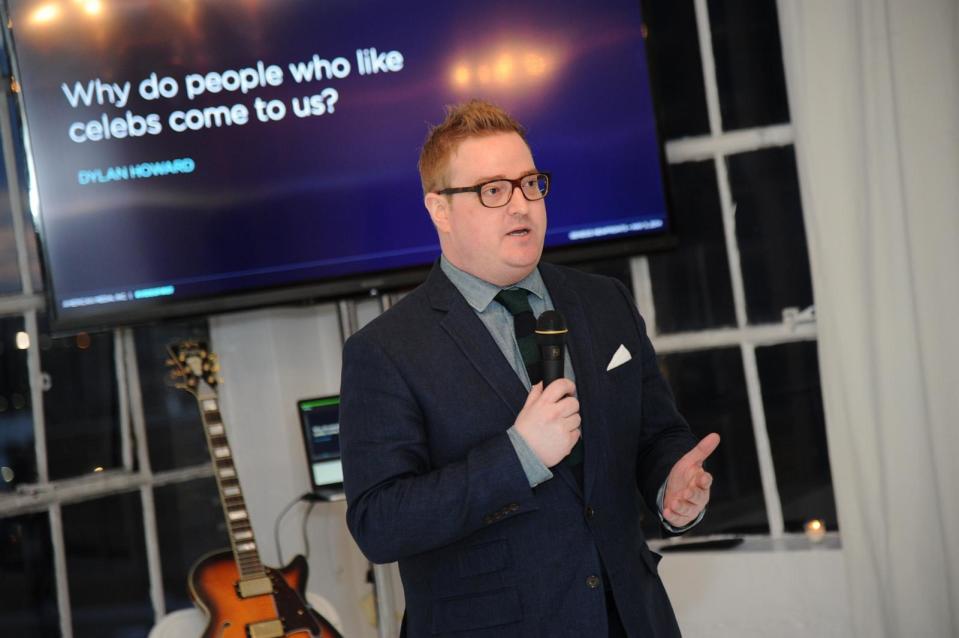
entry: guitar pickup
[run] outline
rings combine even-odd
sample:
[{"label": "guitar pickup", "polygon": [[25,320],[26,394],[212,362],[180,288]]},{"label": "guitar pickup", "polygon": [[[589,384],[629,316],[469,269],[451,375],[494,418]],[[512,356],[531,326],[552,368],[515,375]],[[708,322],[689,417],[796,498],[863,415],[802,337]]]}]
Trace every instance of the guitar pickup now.
[{"label": "guitar pickup", "polygon": [[238,596],[242,599],[273,593],[273,583],[268,577],[264,576],[250,579],[241,579],[236,584]]},{"label": "guitar pickup", "polygon": [[283,623],[279,620],[271,620],[248,624],[247,627],[249,638],[282,638],[285,634]]}]

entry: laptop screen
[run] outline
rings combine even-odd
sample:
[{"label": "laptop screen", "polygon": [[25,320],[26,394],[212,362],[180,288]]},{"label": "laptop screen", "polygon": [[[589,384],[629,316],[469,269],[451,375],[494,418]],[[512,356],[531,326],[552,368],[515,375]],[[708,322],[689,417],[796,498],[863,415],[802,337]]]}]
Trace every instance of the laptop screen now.
[{"label": "laptop screen", "polygon": [[339,432],[339,396],[298,400],[298,410],[313,490],[318,491],[341,487],[343,475],[340,457]]}]

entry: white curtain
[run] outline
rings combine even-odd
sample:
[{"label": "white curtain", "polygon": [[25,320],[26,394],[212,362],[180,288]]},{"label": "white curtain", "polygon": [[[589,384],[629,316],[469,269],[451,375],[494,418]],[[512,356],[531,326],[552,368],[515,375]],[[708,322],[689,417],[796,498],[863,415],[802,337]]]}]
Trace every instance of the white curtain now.
[{"label": "white curtain", "polygon": [[819,354],[831,462],[850,591],[851,616],[857,637],[959,637],[959,3],[955,0],[778,0],[781,32],[808,239],[819,330]]}]

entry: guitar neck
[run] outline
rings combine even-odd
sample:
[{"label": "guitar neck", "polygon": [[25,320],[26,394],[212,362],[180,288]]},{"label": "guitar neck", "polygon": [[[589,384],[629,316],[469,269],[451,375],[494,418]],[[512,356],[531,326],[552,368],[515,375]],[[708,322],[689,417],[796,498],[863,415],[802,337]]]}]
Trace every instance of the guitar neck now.
[{"label": "guitar neck", "polygon": [[198,400],[218,488],[233,552],[241,579],[249,579],[265,577],[265,572],[259,554],[252,527],[233,459],[232,451],[220,413],[218,402],[215,396],[200,396]]}]

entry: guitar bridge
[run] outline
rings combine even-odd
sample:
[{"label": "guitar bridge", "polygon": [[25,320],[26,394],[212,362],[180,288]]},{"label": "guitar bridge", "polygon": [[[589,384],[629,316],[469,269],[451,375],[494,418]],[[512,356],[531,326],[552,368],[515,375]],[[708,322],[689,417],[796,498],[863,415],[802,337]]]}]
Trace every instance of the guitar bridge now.
[{"label": "guitar bridge", "polygon": [[273,583],[268,577],[264,576],[250,579],[242,579],[237,582],[237,590],[238,596],[242,599],[273,593]]},{"label": "guitar bridge", "polygon": [[247,626],[248,634],[250,638],[282,638],[285,634],[283,625],[280,620],[271,620],[256,623],[252,623]]}]

